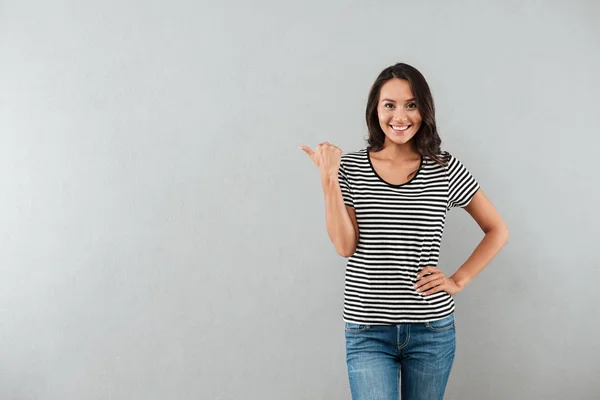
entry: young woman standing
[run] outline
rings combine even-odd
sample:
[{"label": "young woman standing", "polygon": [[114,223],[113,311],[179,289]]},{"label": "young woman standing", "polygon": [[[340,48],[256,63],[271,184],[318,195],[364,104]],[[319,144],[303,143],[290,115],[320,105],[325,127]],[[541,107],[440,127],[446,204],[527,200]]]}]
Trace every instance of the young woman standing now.
[{"label": "young woman standing", "polygon": [[[305,145],[301,147],[320,170],[326,206],[326,223],[328,234],[339,255],[349,258],[346,267],[343,316],[345,327],[347,365],[351,392],[353,400],[397,400],[400,391],[402,400],[437,400],[443,397],[455,354],[454,296],[485,268],[508,241],[508,228],[494,207],[482,192],[477,181],[459,160],[440,148],[441,141],[436,128],[434,104],[428,84],[422,74],[410,65],[399,63],[383,70],[372,86],[368,99],[366,117],[369,134],[367,148],[342,155],[342,150],[328,142],[320,143],[314,151]],[[453,207],[464,207],[486,234],[467,261],[451,276],[447,277],[437,267],[446,214]]]}]

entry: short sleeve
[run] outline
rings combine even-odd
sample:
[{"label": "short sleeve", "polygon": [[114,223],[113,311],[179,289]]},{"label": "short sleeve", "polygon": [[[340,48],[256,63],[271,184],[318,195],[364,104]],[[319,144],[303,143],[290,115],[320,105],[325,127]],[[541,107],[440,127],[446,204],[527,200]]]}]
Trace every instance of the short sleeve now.
[{"label": "short sleeve", "polygon": [[354,203],[352,194],[352,190],[349,182],[346,170],[344,166],[343,157],[338,171],[338,179],[342,194],[345,205],[349,206],[354,208]]},{"label": "short sleeve", "polygon": [[479,184],[466,167],[456,158],[449,154],[448,155],[448,165],[447,167],[449,183],[448,210],[454,207],[459,207],[463,208],[468,205],[480,187]]}]

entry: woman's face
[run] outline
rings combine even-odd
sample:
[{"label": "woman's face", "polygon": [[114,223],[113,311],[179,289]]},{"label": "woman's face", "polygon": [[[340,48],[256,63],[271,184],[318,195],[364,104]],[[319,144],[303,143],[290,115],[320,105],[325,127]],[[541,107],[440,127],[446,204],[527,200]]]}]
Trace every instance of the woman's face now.
[{"label": "woman's face", "polygon": [[419,130],[422,120],[409,84],[407,80],[394,78],[383,85],[380,91],[379,102],[377,108],[378,117],[381,128],[386,136],[386,141],[390,141],[397,144],[404,144],[409,142]]}]

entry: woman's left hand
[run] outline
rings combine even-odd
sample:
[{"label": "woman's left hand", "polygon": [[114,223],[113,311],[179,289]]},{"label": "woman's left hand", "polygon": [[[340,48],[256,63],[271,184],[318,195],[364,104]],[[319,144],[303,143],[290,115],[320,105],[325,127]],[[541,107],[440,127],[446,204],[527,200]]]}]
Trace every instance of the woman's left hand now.
[{"label": "woman's left hand", "polygon": [[[449,278],[444,275],[442,271],[435,267],[427,266],[420,271],[417,276],[417,281],[414,286],[419,293],[425,296],[433,294],[442,291],[444,291],[452,296],[458,293],[462,290],[451,277]],[[431,274],[430,275],[423,277],[427,274]]]}]

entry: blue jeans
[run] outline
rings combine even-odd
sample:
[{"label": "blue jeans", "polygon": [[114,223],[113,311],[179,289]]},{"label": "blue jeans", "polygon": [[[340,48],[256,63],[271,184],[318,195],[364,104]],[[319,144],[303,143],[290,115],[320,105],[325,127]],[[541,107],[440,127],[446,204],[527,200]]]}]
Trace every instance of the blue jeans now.
[{"label": "blue jeans", "polygon": [[442,400],[455,355],[455,328],[454,313],[440,320],[424,323],[409,323],[393,325],[362,325],[345,322],[346,354],[349,381],[353,400],[398,400],[400,386],[401,400]]}]

